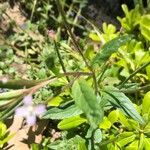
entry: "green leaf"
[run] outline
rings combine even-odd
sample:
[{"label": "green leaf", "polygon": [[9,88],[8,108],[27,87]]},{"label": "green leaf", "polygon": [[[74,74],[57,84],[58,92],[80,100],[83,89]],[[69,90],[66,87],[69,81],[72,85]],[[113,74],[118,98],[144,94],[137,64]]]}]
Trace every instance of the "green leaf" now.
[{"label": "green leaf", "polygon": [[39,145],[34,143],[32,144],[31,145],[32,150],[39,150]]},{"label": "green leaf", "polygon": [[78,150],[87,150],[86,146],[84,141],[80,141],[78,144]]},{"label": "green leaf", "polygon": [[75,100],[75,103],[85,114],[89,123],[93,129],[96,129],[101,121],[102,121],[103,117],[103,111],[99,103],[98,102],[93,90],[87,83],[85,80],[79,79],[81,80],[76,80],[73,85],[72,90],[73,99]]},{"label": "green leaf", "polygon": [[48,106],[59,106],[63,100],[60,96],[57,96],[53,98],[49,98],[51,99],[47,101],[50,101],[48,102]]},{"label": "green leaf", "polygon": [[140,127],[138,122],[132,119],[128,119],[128,121],[130,125],[134,130],[139,131],[140,131]]},{"label": "green leaf", "polygon": [[104,94],[103,92],[103,100],[106,101],[110,102],[113,105],[119,108],[127,115],[131,117],[135,120],[139,122],[140,124],[144,124],[145,123],[143,119],[136,110],[129,98],[123,93],[119,91],[118,90],[118,89],[112,87],[108,87],[105,90]]},{"label": "green leaf", "polygon": [[13,133],[13,134],[7,136],[2,140],[0,140],[0,148],[2,148],[4,144],[8,142],[9,140],[13,138],[13,136],[17,133]]},{"label": "green leaf", "polygon": [[143,150],[145,144],[144,143],[144,139],[145,137],[143,133],[140,134],[139,146],[139,150]]},{"label": "green leaf", "polygon": [[122,7],[123,11],[125,15],[125,17],[123,18],[117,17],[117,18],[120,22],[122,27],[128,32],[131,32],[136,28],[140,21],[141,17],[139,6],[137,5],[134,9],[130,10],[128,9],[127,5],[123,4]]},{"label": "green leaf", "polygon": [[69,118],[74,116],[79,115],[83,113],[76,105],[72,105],[72,106],[67,107],[69,108],[64,109],[54,108],[50,108],[42,118],[47,119],[62,119]]},{"label": "green leaf", "polygon": [[[133,140],[135,141],[131,142],[131,144],[129,144],[126,148],[126,150],[139,150],[139,146],[138,143],[139,145],[139,140]],[[148,150],[149,150],[149,149],[148,148]]]},{"label": "green leaf", "polygon": [[117,121],[118,121],[119,115],[119,110],[114,110],[110,112],[108,116],[109,121],[113,124],[114,123]]},{"label": "green leaf", "polygon": [[142,17],[140,23],[140,27],[142,35],[149,41],[150,41],[150,15],[148,14],[143,16]]},{"label": "green leaf", "polygon": [[150,146],[150,139],[148,138],[144,138],[144,146],[145,150],[149,150]]},{"label": "green leaf", "polygon": [[92,62],[92,64],[98,63],[96,64],[101,64],[107,61],[112,54],[117,51],[120,47],[124,45],[133,38],[133,35],[126,35],[118,37],[117,37],[106,43],[93,59]]},{"label": "green leaf", "polygon": [[98,35],[94,33],[90,33],[89,35],[89,39],[90,38],[94,41],[95,41],[99,42],[100,40],[99,36]]},{"label": "green leaf", "polygon": [[[84,146],[83,147],[83,143],[85,143],[85,139],[81,138],[80,136],[76,135],[75,137],[71,138],[70,139],[66,138],[62,140],[57,140],[46,146],[51,150],[86,150]],[[78,149],[81,148],[83,149]]]},{"label": "green leaf", "polygon": [[0,139],[6,134],[7,130],[7,128],[5,124],[1,122],[0,123]]},{"label": "green leaf", "polygon": [[94,133],[94,142],[96,143],[100,143],[102,140],[102,133],[100,129],[97,129]]},{"label": "green leaf", "polygon": [[69,118],[65,119],[60,122],[59,121],[58,128],[62,130],[67,130],[73,128],[74,128],[87,121],[85,118],[81,118],[80,116],[76,116]]},{"label": "green leaf", "polygon": [[119,137],[117,143],[116,141],[117,145],[118,145],[122,148],[126,145],[130,143],[135,140],[136,136],[133,132],[125,132],[119,135],[121,136]]},{"label": "green leaf", "polygon": [[102,129],[110,129],[111,125],[112,125],[108,118],[106,117],[105,116],[99,127]]},{"label": "green leaf", "polygon": [[149,114],[150,112],[150,91],[146,93],[143,100],[142,105],[142,114],[147,114],[145,113]]},{"label": "green leaf", "polygon": [[0,96],[0,100],[6,100],[18,97],[22,95],[23,95],[26,90],[27,89],[23,89],[19,90],[14,90],[9,92],[1,93]]},{"label": "green leaf", "polygon": [[150,65],[146,67],[146,71],[149,81],[150,81]]}]

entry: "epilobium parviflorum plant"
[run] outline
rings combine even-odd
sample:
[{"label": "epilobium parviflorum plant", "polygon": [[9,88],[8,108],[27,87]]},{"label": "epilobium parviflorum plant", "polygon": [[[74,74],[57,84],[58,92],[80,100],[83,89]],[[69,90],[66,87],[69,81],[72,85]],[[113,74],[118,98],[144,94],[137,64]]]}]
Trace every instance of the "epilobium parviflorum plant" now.
[{"label": "epilobium parviflorum plant", "polygon": [[[39,149],[52,150],[98,150],[102,149],[111,150],[129,149],[142,150],[148,150],[150,146],[149,110],[150,100],[150,37],[150,17],[148,5],[141,8],[138,4],[130,11],[126,5],[122,5],[124,17],[118,17],[121,26],[119,31],[113,24],[103,23],[101,31],[96,25],[81,15],[82,9],[86,5],[86,1],[74,1],[73,3],[57,0],[52,2],[50,1],[39,2],[35,0],[34,3],[25,0],[20,3],[21,7],[26,1],[29,5],[25,7],[30,12],[30,21],[25,22],[22,27],[14,23],[12,25],[15,29],[9,38],[1,37],[0,38],[6,46],[0,47],[0,69],[0,86],[1,90],[0,97],[0,120],[4,122],[15,115],[22,117],[26,125],[31,127],[46,119],[47,123],[43,130],[41,143],[33,143],[30,145],[33,150],[41,150]],[[14,18],[10,18],[6,11],[4,14],[12,23]],[[80,29],[84,34],[79,33],[80,38],[74,35]],[[51,19],[54,24],[49,24]],[[12,136],[7,135],[4,139]],[[85,22],[89,26],[84,26]],[[2,143],[0,147],[5,147]]]}]

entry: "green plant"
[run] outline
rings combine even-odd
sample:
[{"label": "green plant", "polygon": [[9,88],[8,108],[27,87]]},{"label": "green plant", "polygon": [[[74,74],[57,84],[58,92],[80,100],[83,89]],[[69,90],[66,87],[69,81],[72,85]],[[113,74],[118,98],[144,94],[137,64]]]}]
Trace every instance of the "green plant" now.
[{"label": "green plant", "polygon": [[7,142],[13,137],[15,133],[10,135],[7,130],[7,128],[5,124],[1,122],[0,123],[0,148],[4,148],[5,147]]},{"label": "green plant", "polygon": [[[124,148],[129,149],[134,148],[147,149],[149,145],[149,92],[145,94],[149,90],[149,83],[150,75],[149,68],[150,64],[149,57],[149,27],[149,14],[145,14],[141,12],[138,6],[130,12],[125,4],[122,7],[125,13],[125,18],[118,18],[121,23],[123,30],[117,31],[115,25],[104,23],[101,31],[91,23],[93,29],[86,32],[84,39],[77,39],[73,32],[75,27],[82,28],[78,22],[78,18],[84,5],[79,1],[74,1],[69,9],[64,1],[56,0],[57,11],[53,5],[48,5],[49,1],[39,2],[35,0],[34,3],[26,1],[21,3],[28,2],[28,5],[32,3],[32,7],[28,6],[31,13],[30,21],[26,23],[27,27],[9,37],[8,39],[2,38],[4,42],[11,49],[0,48],[1,55],[6,55],[4,62],[9,62],[6,68],[11,69],[10,64],[13,62],[25,63],[29,66],[24,80],[15,72],[12,79],[10,78],[5,82],[4,78],[0,78],[0,87],[10,89],[10,91],[0,94],[0,120],[4,120],[13,115],[14,111],[22,105],[22,99],[29,95],[33,95],[33,103],[37,104],[44,103],[47,107],[47,112],[38,118],[41,119],[47,119],[57,123],[56,129],[61,131],[62,137],[51,143],[51,137],[44,137],[40,145],[35,144],[31,144],[33,150],[44,149],[67,149],[88,150],[110,149],[119,149]],[[49,30],[47,35],[43,31],[48,27],[49,15],[53,9],[58,13],[50,15],[57,23],[53,25],[57,30],[57,32]],[[72,19],[69,14],[74,10],[74,4],[79,4],[80,9],[77,13],[72,27]],[[2,68],[1,74],[8,74],[7,69]],[[99,42],[100,46],[95,48],[92,42]],[[37,16],[41,16],[40,21],[36,21]],[[88,43],[89,38],[94,41]],[[39,8],[41,3],[43,8]],[[32,108],[27,105],[27,109]],[[141,103],[141,99],[145,96]]]}]

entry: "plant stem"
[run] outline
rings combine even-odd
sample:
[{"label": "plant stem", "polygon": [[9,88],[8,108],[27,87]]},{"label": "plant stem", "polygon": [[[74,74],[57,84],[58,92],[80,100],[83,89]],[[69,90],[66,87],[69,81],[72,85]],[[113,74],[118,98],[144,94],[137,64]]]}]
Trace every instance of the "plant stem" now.
[{"label": "plant stem", "polygon": [[101,72],[100,76],[98,80],[98,83],[99,85],[102,80],[104,74],[108,68],[109,67],[108,63],[105,63],[103,69],[102,70],[102,74]]},{"label": "plant stem", "polygon": [[[78,18],[79,17],[81,13],[82,7],[80,7],[78,13],[77,13],[73,22],[73,25],[76,24],[77,24]],[[70,36],[68,40],[68,45],[70,45],[71,40]],[[72,34],[74,31],[74,26],[73,26],[71,30]]]},{"label": "plant stem", "polygon": [[[61,56],[61,55],[58,48],[57,42],[54,40],[55,49],[58,57],[59,59],[59,61],[61,65],[63,72],[66,73],[66,69],[62,59]],[[66,76],[67,81],[70,82],[69,78],[70,77]]]},{"label": "plant stem", "polygon": [[150,65],[150,61],[146,63],[145,64],[138,68],[127,78],[117,87],[120,89],[123,87],[126,82],[127,82],[133,77],[140,71],[149,65]]},{"label": "plant stem", "polygon": [[61,14],[62,18],[64,22],[65,27],[69,34],[72,40],[74,46],[77,51],[78,51],[86,65],[91,72],[92,72],[93,76],[93,80],[95,88],[95,92],[97,95],[98,91],[98,87],[97,85],[96,76],[94,70],[92,68],[88,63],[82,52],[82,51],[78,43],[77,42],[75,37],[71,30],[70,26],[68,24],[67,20],[65,16],[65,13],[62,8],[59,0],[56,0],[56,4],[58,8],[58,10]]},{"label": "plant stem", "polygon": [[35,9],[37,2],[37,0],[34,0],[33,6],[30,18],[31,23],[32,22],[34,11],[35,13]]},{"label": "plant stem", "polygon": [[126,90],[123,89],[118,91],[125,93],[133,93],[138,92],[142,90],[148,90],[146,91],[150,90],[150,84],[147,84],[147,85],[133,89],[124,89]]},{"label": "plant stem", "polygon": [[21,89],[25,87],[28,88],[35,86],[45,81],[56,78],[60,78],[66,76],[92,76],[92,73],[90,72],[65,72],[67,73],[62,73],[56,76],[51,77],[43,80],[26,80],[22,79],[18,80],[9,80],[8,78],[8,82],[4,83],[1,81],[1,77],[0,80],[0,88],[16,89]]}]

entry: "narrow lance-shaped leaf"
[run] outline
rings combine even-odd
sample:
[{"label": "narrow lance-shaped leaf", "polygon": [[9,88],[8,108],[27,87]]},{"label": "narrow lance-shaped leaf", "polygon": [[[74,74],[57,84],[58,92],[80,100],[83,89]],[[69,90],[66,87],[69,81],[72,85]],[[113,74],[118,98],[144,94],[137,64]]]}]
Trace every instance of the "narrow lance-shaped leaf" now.
[{"label": "narrow lance-shaped leaf", "polygon": [[5,83],[3,83],[0,79],[0,88],[16,89],[21,89],[25,87],[28,88],[38,85],[38,84],[43,82],[45,80],[25,80],[21,79],[23,80],[9,80]]},{"label": "narrow lance-shaped leaf", "polygon": [[89,123],[93,129],[96,129],[101,121],[102,121],[103,117],[103,111],[100,105],[97,100],[93,90],[87,83],[85,80],[79,79],[81,80],[75,81],[75,82],[72,88],[73,99],[75,100],[75,103],[85,114]]},{"label": "narrow lance-shaped leaf", "polygon": [[24,94],[27,90],[28,89],[23,89],[19,90],[15,90],[3,93],[0,94],[0,100],[7,100],[18,97]]},{"label": "narrow lance-shaped leaf", "polygon": [[118,37],[117,37],[106,43],[102,48],[93,59],[92,62],[93,65],[97,63],[97,64],[101,64],[107,61],[112,54],[118,50],[118,48],[119,48],[124,45],[133,38],[133,35],[126,35]]},{"label": "narrow lance-shaped leaf", "polygon": [[145,123],[143,119],[140,115],[136,110],[129,98],[123,93],[119,91],[118,90],[117,88],[109,87],[108,86],[105,90],[105,93],[104,91],[102,101],[107,101],[111,103],[113,105],[119,108],[127,115],[131,117],[135,120],[139,122],[140,124],[144,124]]}]

